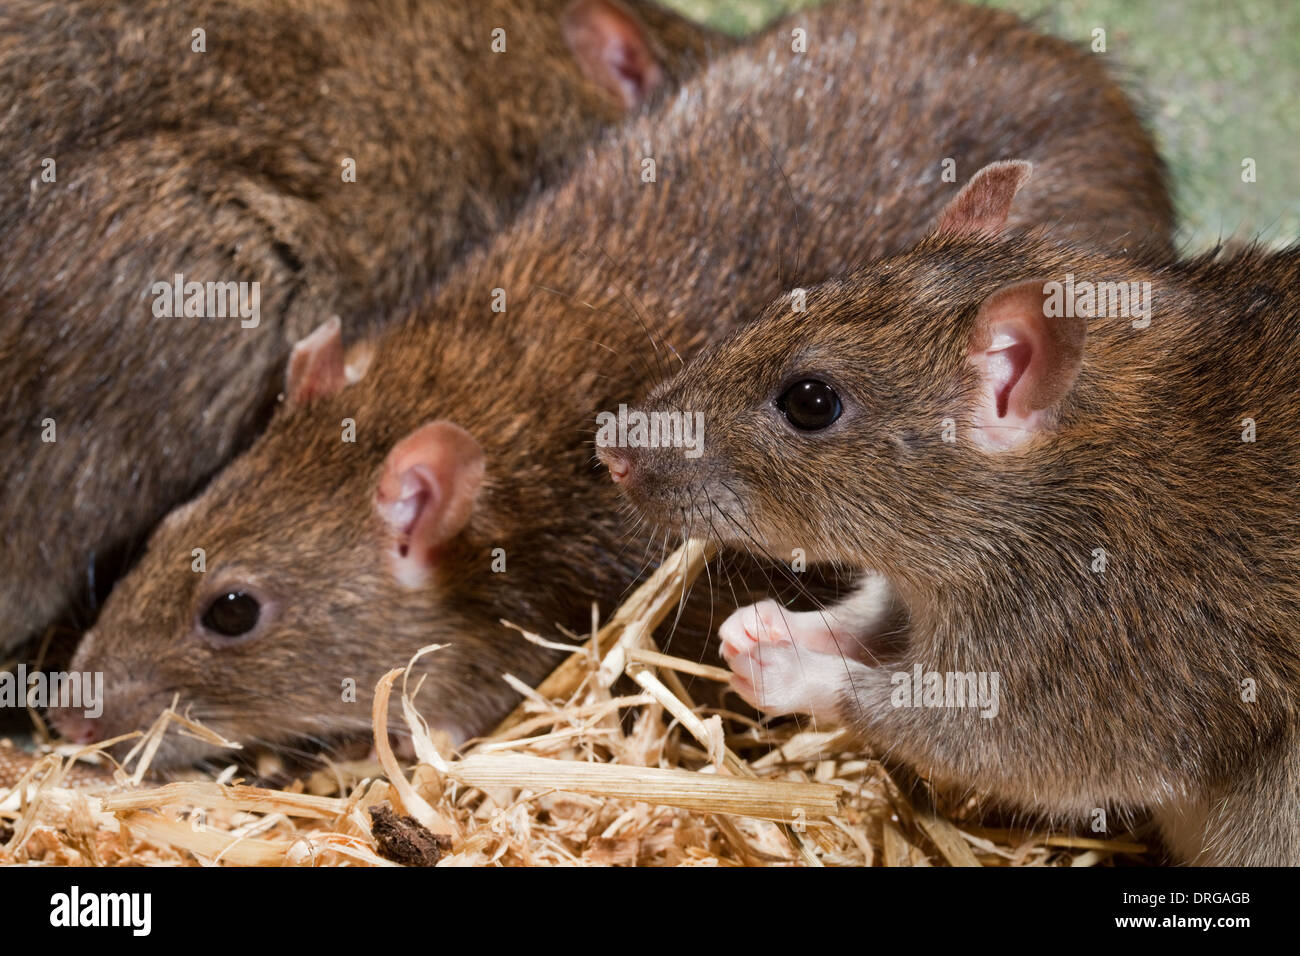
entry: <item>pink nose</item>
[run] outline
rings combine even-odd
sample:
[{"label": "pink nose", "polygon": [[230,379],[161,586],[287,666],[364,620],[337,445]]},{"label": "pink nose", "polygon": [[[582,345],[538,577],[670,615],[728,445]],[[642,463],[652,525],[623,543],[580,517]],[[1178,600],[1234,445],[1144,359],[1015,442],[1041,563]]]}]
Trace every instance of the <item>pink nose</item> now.
[{"label": "pink nose", "polygon": [[89,744],[94,742],[99,738],[100,726],[98,719],[87,717],[76,711],[64,710],[56,713],[53,717],[53,722],[63,736],[71,742],[81,744]]},{"label": "pink nose", "polygon": [[627,478],[631,470],[631,462],[623,455],[608,449],[599,449],[598,456],[607,467],[614,482],[621,483]]}]

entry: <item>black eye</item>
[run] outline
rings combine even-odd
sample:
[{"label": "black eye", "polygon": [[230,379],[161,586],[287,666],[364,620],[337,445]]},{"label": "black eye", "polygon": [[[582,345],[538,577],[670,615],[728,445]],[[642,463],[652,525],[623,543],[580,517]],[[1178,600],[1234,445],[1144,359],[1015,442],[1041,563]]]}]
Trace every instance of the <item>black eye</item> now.
[{"label": "black eye", "polygon": [[257,624],[260,613],[260,603],[253,597],[244,591],[231,591],[217,597],[210,603],[201,620],[202,625],[208,630],[225,637],[237,637],[250,632]]},{"label": "black eye", "polygon": [[843,411],[839,397],[833,388],[821,381],[809,379],[800,381],[789,387],[778,399],[777,406],[793,426],[804,431],[816,431],[826,428],[838,419]]}]

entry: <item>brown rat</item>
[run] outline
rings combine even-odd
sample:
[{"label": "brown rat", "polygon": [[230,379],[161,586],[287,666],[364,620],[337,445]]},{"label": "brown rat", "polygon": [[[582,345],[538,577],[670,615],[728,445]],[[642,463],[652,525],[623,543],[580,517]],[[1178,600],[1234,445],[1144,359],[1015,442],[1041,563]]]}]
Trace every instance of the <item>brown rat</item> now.
[{"label": "brown rat", "polygon": [[[4,240],[0,328],[0,444],[0,515],[6,546],[0,557],[0,650],[49,621],[82,586],[95,559],[128,545],[250,440],[272,409],[288,349],[325,318],[338,313],[359,334],[428,288],[458,254],[496,230],[586,142],[731,42],[642,0],[436,0],[419,3],[378,0],[110,3],[22,0],[0,10],[0,140],[8,176],[0,186],[0,234]],[[244,283],[242,301],[200,297],[204,314],[185,313],[188,283]],[[159,303],[180,274],[182,295]]]},{"label": "brown rat", "polygon": [[[719,59],[658,109],[621,130],[490,245],[464,262],[410,320],[368,341],[368,364],[361,378],[346,374],[336,325],[325,326],[303,343],[290,367],[287,402],[258,442],[156,531],[138,567],[118,584],[72,666],[106,673],[104,717],[93,725],[62,718],[64,732],[85,740],[146,724],[177,692],[195,716],[237,740],[277,745],[369,730],[369,694],[377,677],[427,643],[448,645],[420,662],[427,679],[418,703],[430,722],[462,736],[484,731],[515,702],[502,672],[535,683],[555,664],[555,654],[520,640],[500,620],[541,631],[587,628],[593,599],[607,614],[661,543],[640,530],[625,538],[620,500],[592,457],[593,415],[634,397],[676,363],[795,283],[814,280],[913,245],[957,188],[940,180],[945,157],[970,170],[1010,153],[1031,153],[1049,172],[1026,192],[1021,218],[1121,241],[1148,234],[1167,246],[1170,213],[1160,163],[1135,118],[1093,59],[1001,12],[926,0],[826,7],[795,15],[746,47]],[[693,655],[734,599],[721,588],[687,601],[673,649]],[[206,744],[170,738],[159,764],[209,756]],[[1114,146],[1105,163],[1095,161],[1098,135]],[[806,31],[807,52],[791,49],[795,30]],[[206,571],[193,571],[197,548],[204,549]],[[736,579],[735,601],[745,601],[747,581]]]},{"label": "brown rat", "polygon": [[1107,808],[1152,810],[1177,857],[1203,863],[1300,865],[1300,573],[1295,554],[1300,458],[1296,395],[1300,377],[1300,246],[1276,254],[1249,249],[1176,263],[1163,255],[1120,257],[1075,249],[1055,239],[995,237],[1028,167],[1002,163],[979,174],[916,249],[810,291],[804,315],[779,300],[734,337],[708,350],[650,396],[644,411],[702,410],[709,435],[697,459],[673,449],[621,449],[609,456],[641,515],[663,526],[681,526],[683,509],[728,541],[877,571],[858,595],[823,614],[790,614],[773,602],[739,611],[721,630],[736,689],[762,709],[848,724],[873,745],[945,782],[1065,818],[1097,820]]}]

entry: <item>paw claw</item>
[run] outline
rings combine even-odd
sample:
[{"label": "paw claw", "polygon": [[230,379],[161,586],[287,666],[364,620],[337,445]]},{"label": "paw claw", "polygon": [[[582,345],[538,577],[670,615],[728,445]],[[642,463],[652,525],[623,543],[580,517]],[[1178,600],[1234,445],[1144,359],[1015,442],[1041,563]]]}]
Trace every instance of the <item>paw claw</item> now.
[{"label": "paw claw", "polygon": [[765,600],[757,604],[739,608],[719,627],[720,649],[721,655],[729,662],[738,654],[767,641],[789,640],[790,636],[785,624],[788,612],[773,600]]},{"label": "paw claw", "polygon": [[835,629],[833,620],[824,611],[792,612],[771,599],[740,608],[731,614],[719,629],[720,654],[730,664],[737,655],[766,644],[795,646],[820,653],[841,654],[843,648],[853,645],[853,639]]}]

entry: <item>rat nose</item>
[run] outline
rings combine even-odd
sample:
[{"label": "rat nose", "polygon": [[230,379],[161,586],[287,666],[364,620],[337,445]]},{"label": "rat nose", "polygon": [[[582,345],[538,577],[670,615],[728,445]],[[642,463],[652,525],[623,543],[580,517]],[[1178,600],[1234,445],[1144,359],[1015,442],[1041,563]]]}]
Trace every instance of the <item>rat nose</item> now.
[{"label": "rat nose", "polygon": [[74,710],[62,709],[52,713],[52,721],[62,735],[69,741],[79,744],[90,744],[99,739],[101,727],[98,719],[89,717]]},{"label": "rat nose", "polygon": [[623,453],[607,448],[599,448],[596,455],[607,467],[614,482],[619,483],[625,481],[631,471],[631,463],[629,458]]}]

